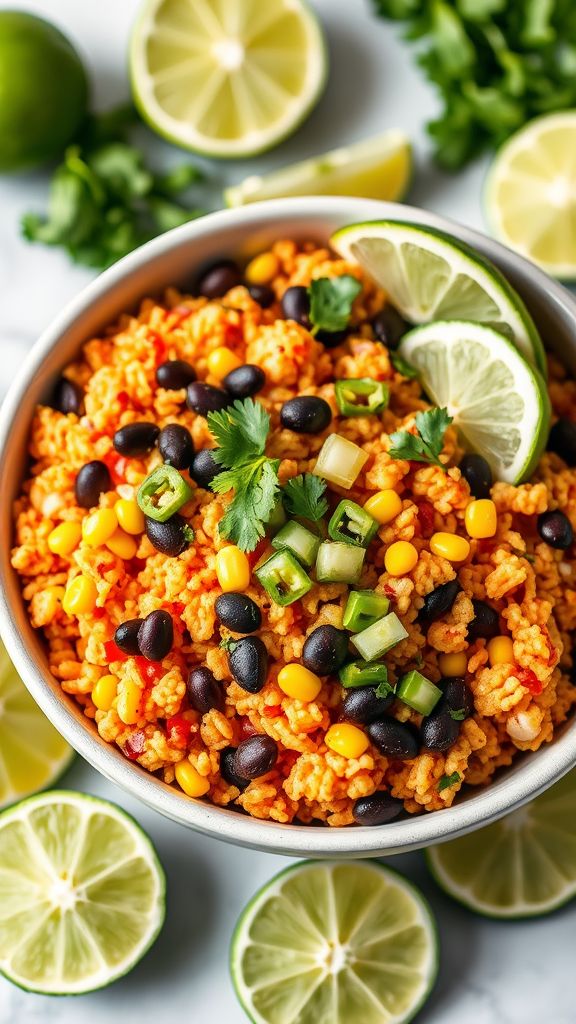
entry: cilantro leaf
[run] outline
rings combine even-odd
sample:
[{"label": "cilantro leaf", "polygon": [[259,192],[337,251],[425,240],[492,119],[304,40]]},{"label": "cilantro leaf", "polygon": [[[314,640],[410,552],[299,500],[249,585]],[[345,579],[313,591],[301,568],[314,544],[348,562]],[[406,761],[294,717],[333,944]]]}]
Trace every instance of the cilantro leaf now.
[{"label": "cilantro leaf", "polygon": [[262,405],[250,398],[242,400],[236,400],[233,405],[221,411],[209,413],[207,419],[209,427],[219,446],[211,452],[216,463],[231,468],[258,458],[263,455],[270,424],[270,417]]},{"label": "cilantro leaf", "polygon": [[212,482],[212,489],[222,493],[234,487],[234,496],[219,524],[219,532],[222,537],[236,544],[242,551],[249,552],[254,550],[265,531],[265,525],[273,510],[279,488],[277,473],[279,462],[262,458],[250,466],[246,466],[220,474]]},{"label": "cilantro leaf", "polygon": [[445,431],[452,421],[446,409],[431,408],[425,412],[419,412],[415,418],[417,433],[414,434],[406,430],[397,431],[390,436],[391,446],[389,450],[389,455],[394,458],[420,462],[436,465],[446,472],[446,468],[439,457],[443,447]]},{"label": "cilantro leaf", "polygon": [[442,792],[445,788],[450,788],[456,784],[461,781],[461,776],[459,772],[455,771],[450,775],[445,775],[440,778],[437,788],[438,792]]},{"label": "cilantro leaf", "polygon": [[312,334],[321,329],[330,332],[336,332],[342,330],[348,325],[354,300],[363,288],[361,284],[353,275],[346,274],[333,278],[322,278],[313,280],[308,288],[308,293],[310,301],[310,320],[313,326]]},{"label": "cilantro leaf", "polygon": [[465,708],[461,708],[456,710],[449,709],[449,714],[451,718],[455,721],[463,721],[466,716]]},{"label": "cilantro leaf", "polygon": [[375,696],[381,698],[386,698],[391,694],[395,692],[394,687],[386,680],[381,680],[375,690]]},{"label": "cilantro leaf", "polygon": [[328,502],[323,496],[326,489],[326,481],[310,473],[304,473],[288,480],[282,489],[282,498],[285,509],[291,515],[305,518],[314,522],[321,520],[328,510]]}]

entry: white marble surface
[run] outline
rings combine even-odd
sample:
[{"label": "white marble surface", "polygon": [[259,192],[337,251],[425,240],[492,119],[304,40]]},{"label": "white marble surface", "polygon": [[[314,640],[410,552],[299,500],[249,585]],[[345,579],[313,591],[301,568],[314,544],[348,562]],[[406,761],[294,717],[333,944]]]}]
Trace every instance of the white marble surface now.
[{"label": "white marble surface", "polygon": [[[52,999],[26,994],[0,980],[0,1024],[101,1024],[154,1024],[159,1020],[205,1024],[242,1024],[246,1019],[232,992],[227,969],[228,942],[236,916],[257,887],[287,863],[286,859],[234,848],[196,836],[139,805],[78,760],[63,785],[106,796],[131,811],[152,836],[167,871],[169,898],[167,923],[155,948],[131,975],[105,991],[76,999]],[[261,170],[392,127],[404,127],[414,139],[418,165],[411,201],[481,228],[481,191],[484,169],[480,163],[453,178],[432,169],[422,124],[435,108],[435,98],[415,72],[410,58],[391,28],[371,16],[369,0],[315,0],[329,39],[332,67],[328,90],[316,111],[295,138],[251,164],[210,168],[224,181],[237,181],[249,170]],[[574,969],[575,906],[536,923],[498,924],[474,917],[445,898],[429,880],[420,854],[397,858],[393,864],[422,886],[438,917],[442,951],[442,970],[437,990],[418,1020],[431,1024],[573,1024],[576,1020],[576,973]],[[18,218],[23,211],[44,205],[47,187],[46,174],[0,179],[0,395],[37,335],[57,312],[92,276],[88,271],[70,266],[61,252],[26,245],[18,236]],[[90,66],[96,103],[102,107],[127,98],[126,40],[139,0],[0,0],[0,9],[19,6],[53,19],[74,39]],[[150,139],[150,153],[161,166],[180,160],[183,154]]]}]

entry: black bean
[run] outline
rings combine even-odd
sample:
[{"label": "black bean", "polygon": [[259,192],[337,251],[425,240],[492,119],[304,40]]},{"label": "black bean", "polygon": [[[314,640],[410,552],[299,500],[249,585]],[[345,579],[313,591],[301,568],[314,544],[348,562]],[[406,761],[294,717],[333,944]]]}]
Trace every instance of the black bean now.
[{"label": "black bean", "polygon": [[195,453],[190,468],[190,476],[198,486],[207,489],[214,478],[223,471],[224,467],[219,465],[215,462],[212,454],[212,450],[208,449],[201,449]]},{"label": "black bean", "polygon": [[260,777],[270,771],[276,762],[278,755],[277,743],[270,737],[266,735],[254,735],[242,741],[239,745],[234,756],[233,765],[234,772],[244,779],[252,779]]},{"label": "black bean", "polygon": [[425,597],[424,604],[419,613],[419,619],[426,627],[430,624],[450,611],[457,595],[460,590],[460,585],[457,578],[437,587]]},{"label": "black bean", "polygon": [[409,725],[402,723],[391,717],[387,717],[378,720],[368,725],[367,732],[372,742],[382,754],[386,755],[393,759],[402,760],[411,759],[417,756],[419,747],[415,732]]},{"label": "black bean", "polygon": [[263,308],[269,308],[274,302],[276,297],[272,288],[267,285],[251,285],[248,289],[249,293],[253,300],[259,304]]},{"label": "black bean", "polygon": [[202,715],[213,709],[223,710],[224,704],[224,696],[221,684],[217,682],[211,670],[205,666],[193,668],[189,673],[187,680],[187,691],[191,706]]},{"label": "black bean", "polygon": [[73,413],[79,416],[81,413],[84,395],[80,386],[64,377],[61,377],[56,385],[53,398],[53,407],[57,410],[64,414]]},{"label": "black bean", "polygon": [[323,399],[316,396],[299,396],[285,402],[281,408],[280,419],[282,427],[298,433],[313,434],[320,433],[328,427],[332,419],[332,411],[328,403]]},{"label": "black bean", "polygon": [[225,259],[215,262],[204,270],[202,275],[198,282],[197,287],[199,294],[211,299],[222,297],[231,289],[240,284],[242,280],[242,275],[237,265],[232,260]]},{"label": "black bean", "polygon": [[439,685],[443,692],[443,696],[436,706],[435,711],[443,711],[464,712],[464,717],[468,717],[474,713],[475,707],[473,694],[471,690],[466,684],[464,679],[460,677],[453,677],[440,680]]},{"label": "black bean", "polygon": [[422,744],[427,749],[443,752],[449,749],[457,740],[460,729],[460,722],[452,717],[449,712],[441,711],[423,718],[420,729]]},{"label": "black bean", "polygon": [[112,490],[112,482],[109,470],[105,463],[97,459],[82,466],[77,475],[75,483],[75,493],[77,504],[84,508],[91,508],[98,505],[100,494]]},{"label": "black bean", "polygon": [[175,557],[188,548],[193,538],[193,534],[186,520],[177,513],[162,523],[145,516],[145,531],[147,537],[157,551],[168,556]]},{"label": "black bean", "polygon": [[573,529],[570,520],[563,512],[557,510],[543,513],[538,516],[537,523],[538,532],[543,541],[553,548],[563,550],[569,548],[573,542]]},{"label": "black bean", "polygon": [[230,670],[235,680],[242,688],[251,693],[259,693],[266,682],[268,667],[268,654],[266,646],[260,638],[249,636],[234,642],[230,649],[228,656]]},{"label": "black bean", "polygon": [[371,322],[374,333],[376,338],[390,349],[395,349],[401,338],[410,328],[410,326],[393,306],[387,305],[375,316]]},{"label": "black bean", "polygon": [[160,609],[150,613],[142,622],[138,632],[138,644],[140,652],[147,659],[153,661],[160,661],[168,655],[173,646],[174,634],[173,619],[167,611]]},{"label": "black bean", "polygon": [[472,603],[474,611],[474,619],[468,624],[467,633],[467,638],[471,642],[479,638],[489,639],[501,633],[498,612],[485,602],[479,599],[473,599]]},{"label": "black bean", "polygon": [[234,760],[237,748],[229,746],[223,749],[220,753],[220,772],[225,781],[241,790],[245,789],[249,783],[249,779],[241,778],[234,770]]},{"label": "black bean", "polygon": [[159,428],[156,424],[146,421],[127,424],[116,431],[113,438],[113,444],[116,451],[120,454],[127,457],[139,457],[147,454],[153,449],[160,432]]},{"label": "black bean", "polygon": [[163,460],[179,470],[188,469],[194,456],[194,444],[189,430],[180,424],[172,423],[164,427],[161,431],[158,438],[158,448]]},{"label": "black bean", "polygon": [[123,622],[117,628],[114,635],[114,640],[117,646],[126,654],[134,656],[138,655],[140,652],[138,637],[139,630],[142,624],[143,620],[139,618],[134,618]]},{"label": "black bean", "polygon": [[310,303],[307,287],[302,286],[292,286],[285,291],[281,301],[282,312],[285,319],[293,320],[308,329],[312,325],[309,317]]},{"label": "black bean", "polygon": [[177,359],[166,361],[158,366],[156,373],[156,380],[158,385],[164,389],[169,390],[180,390],[186,387],[197,378],[194,368],[186,361]]},{"label": "black bean", "polygon": [[330,349],[337,347],[343,343],[348,335],[348,329],[331,332],[325,330],[321,330],[315,335],[316,339],[323,344],[325,348]]},{"label": "black bean", "polygon": [[365,826],[376,826],[385,824],[397,818],[404,808],[403,801],[393,798],[388,792],[380,791],[368,796],[359,798],[352,807],[352,814],[357,824]]},{"label": "black bean", "polygon": [[460,463],[459,467],[463,476],[468,483],[472,496],[477,499],[489,498],[493,481],[492,472],[487,461],[482,455],[471,453],[464,456]]},{"label": "black bean", "polygon": [[560,417],[551,428],[546,449],[557,454],[571,467],[576,466],[576,423],[565,417]]},{"label": "black bean", "polygon": [[390,693],[385,697],[376,696],[376,688],[372,686],[351,688],[347,693],[342,706],[342,717],[353,722],[364,724],[369,724],[384,716],[395,699],[394,693]]},{"label": "black bean", "polygon": [[245,364],[228,373],[222,381],[222,385],[231,396],[235,399],[243,399],[252,396],[260,391],[265,386],[266,380],[265,373],[259,366],[252,364]]},{"label": "black bean", "polygon": [[313,630],[306,639],[302,652],[302,662],[311,671],[321,676],[334,674],[342,667],[348,655],[349,641],[348,633],[331,625],[322,625]]},{"label": "black bean", "polygon": [[215,603],[215,610],[221,624],[236,633],[249,634],[260,628],[262,621],[261,611],[257,604],[249,597],[242,593],[228,592],[218,596]]},{"label": "black bean", "polygon": [[187,389],[187,405],[190,410],[205,417],[211,412],[216,411],[221,411],[233,402],[232,396],[222,389],[215,387],[204,382],[195,381],[190,384]]}]

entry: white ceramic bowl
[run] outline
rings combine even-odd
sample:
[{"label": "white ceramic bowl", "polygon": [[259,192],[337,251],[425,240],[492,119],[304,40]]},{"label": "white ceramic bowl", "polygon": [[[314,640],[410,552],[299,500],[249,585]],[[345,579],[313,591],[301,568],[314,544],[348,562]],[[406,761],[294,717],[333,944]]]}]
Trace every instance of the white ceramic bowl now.
[{"label": "white ceramic bowl", "polygon": [[166,816],[200,832],[244,846],[299,856],[364,856],[402,852],[451,838],[489,823],[539,794],[576,764],[576,719],[559,732],[553,743],[517,760],[512,768],[502,773],[488,788],[473,791],[450,808],[381,826],[338,829],[281,825],[258,820],[199,801],[191,800],[124,758],[119,749],[102,741],[94,728],[50,674],[40,636],[31,628],[21,596],[19,582],[10,565],[11,525],[10,505],[27,470],[27,437],[35,404],[49,392],[62,368],[75,356],[82,343],[116,318],[121,311],[133,308],[143,296],[161,292],[165,284],[190,282],[199,263],[225,255],[247,256],[280,237],[312,238],[324,243],[335,228],[357,221],[386,217],[424,223],[453,233],[498,264],[523,297],[536,320],[544,339],[576,373],[576,303],[568,292],[522,258],[484,236],[444,219],[410,207],[349,198],[310,197],[267,202],[211,215],[174,230],[144,246],[101,275],[68,306],[37,342],[6,398],[0,416],[0,489],[4,510],[0,523],[0,630],[9,653],[32,695],[52,722],[76,750],[102,774]]}]

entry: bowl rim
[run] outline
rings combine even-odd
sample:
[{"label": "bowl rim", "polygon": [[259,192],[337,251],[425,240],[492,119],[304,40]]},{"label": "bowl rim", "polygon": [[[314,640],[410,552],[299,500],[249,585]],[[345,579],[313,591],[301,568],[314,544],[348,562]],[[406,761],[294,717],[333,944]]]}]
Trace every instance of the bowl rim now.
[{"label": "bowl rim", "polygon": [[[10,563],[10,550],[0,545],[0,635],[29,692],[66,740],[101,774],[165,816],[202,833],[238,845],[292,856],[369,856],[405,852],[456,837],[495,820],[539,795],[576,764],[576,719],[571,722],[550,745],[541,748],[500,780],[449,808],[402,819],[384,826],[312,827],[260,820],[226,808],[189,799],[125,758],[119,750],[101,739],[87,719],[77,713],[49,687],[48,674],[37,662],[18,629],[9,592],[20,595]],[[53,320],[29,352],[0,409],[0,465],[11,447],[11,424],[26,401],[27,389],[48,353],[57,348],[59,340],[81,314],[99,302],[109,289],[181,245],[232,228],[245,228],[248,234],[271,220],[285,221],[287,231],[290,219],[324,217],[348,222],[388,218],[419,223],[447,231],[495,260],[502,267],[523,277],[531,290],[545,295],[548,306],[553,306],[565,320],[576,320],[576,302],[569,292],[528,261],[483,234],[440,215],[406,205],[345,197],[310,196],[267,201],[213,213],[165,233],[119,261],[82,289]]]}]

